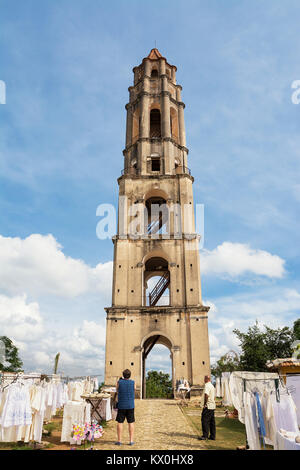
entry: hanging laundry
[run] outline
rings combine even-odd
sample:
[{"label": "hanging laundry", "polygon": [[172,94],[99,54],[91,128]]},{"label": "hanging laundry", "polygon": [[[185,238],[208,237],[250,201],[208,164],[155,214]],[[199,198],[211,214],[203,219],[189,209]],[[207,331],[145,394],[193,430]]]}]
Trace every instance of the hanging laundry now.
[{"label": "hanging laundry", "polygon": [[260,400],[259,394],[256,390],[254,393],[254,395],[256,399],[256,406],[258,421],[259,426],[258,428],[259,434],[261,437],[263,446],[265,446],[265,441],[266,433],[264,419],[261,405]]},{"label": "hanging laundry", "polygon": [[216,379],[216,397],[222,397],[221,388],[221,379],[222,378],[218,377]]},{"label": "hanging laundry", "polygon": [[244,392],[244,403],[245,419],[245,423],[247,438],[248,445],[250,450],[260,450],[261,448],[259,437],[258,426],[256,411],[256,402],[255,398],[253,394],[248,392]]},{"label": "hanging laundry", "polygon": [[222,405],[225,406],[231,406],[233,405],[232,400],[231,393],[229,385],[229,381],[231,373],[229,372],[223,372],[222,375]]},{"label": "hanging laundry", "polygon": [[300,426],[300,374],[298,375],[287,375],[286,380],[286,385],[293,399],[297,409],[297,420],[299,428]]},{"label": "hanging laundry", "polygon": [[25,385],[21,383],[17,383],[12,385],[8,387],[6,395],[4,398],[4,402],[2,411],[1,416],[1,427],[6,428],[12,426],[16,426],[29,425],[32,423],[32,419],[30,401],[29,389]]},{"label": "hanging laundry", "polygon": [[67,440],[70,444],[74,444],[75,442],[80,445],[81,441],[72,438],[72,433],[74,425],[84,426],[85,423],[91,423],[91,405],[83,401],[81,402],[76,402],[72,401],[67,403],[64,407],[63,419],[61,437],[61,442],[66,442]]},{"label": "hanging laundry", "polygon": [[245,422],[244,397],[243,395],[245,390],[251,393],[254,389],[259,392],[261,397],[265,390],[270,391],[275,391],[275,382],[279,377],[277,373],[256,372],[244,371],[235,371],[230,374],[229,383],[230,394],[233,406],[238,412],[239,421],[243,423]]},{"label": "hanging laundry", "polygon": [[298,443],[297,441],[298,435],[300,438],[299,432],[289,433],[283,430],[280,431],[282,432],[278,431],[277,430],[275,443],[274,448],[274,450],[299,450],[300,452],[300,440]]},{"label": "hanging laundry", "polygon": [[[51,379],[49,382],[43,381],[39,378],[34,379],[29,375],[16,376],[16,383],[8,383],[0,394],[0,441],[5,442],[14,442],[18,441],[31,442],[29,441],[41,442],[42,438],[43,424],[45,419],[50,419],[68,400],[67,390],[66,386],[61,383],[59,378]],[[35,383],[37,379],[39,383]]]}]

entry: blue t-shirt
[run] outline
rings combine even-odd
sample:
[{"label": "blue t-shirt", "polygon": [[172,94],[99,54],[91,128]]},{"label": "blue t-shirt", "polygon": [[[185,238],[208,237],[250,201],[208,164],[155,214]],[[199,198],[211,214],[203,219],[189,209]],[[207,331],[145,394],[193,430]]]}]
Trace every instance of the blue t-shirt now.
[{"label": "blue t-shirt", "polygon": [[133,409],[134,407],[134,398],[135,394],[134,389],[134,381],[129,379],[120,379],[118,383],[118,409]]}]

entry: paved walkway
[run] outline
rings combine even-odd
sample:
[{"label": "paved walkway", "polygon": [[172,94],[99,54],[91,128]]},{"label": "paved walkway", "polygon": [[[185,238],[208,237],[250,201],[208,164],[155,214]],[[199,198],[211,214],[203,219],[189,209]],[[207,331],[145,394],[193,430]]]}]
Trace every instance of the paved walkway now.
[{"label": "paved walkway", "polygon": [[197,439],[197,435],[195,431],[190,425],[175,401],[173,400],[149,399],[145,400],[135,400],[135,413],[136,422],[135,429],[135,444],[132,448],[128,445],[129,439],[127,422],[123,426],[123,446],[115,446],[114,444],[117,439],[116,434],[116,421],[109,422],[104,435],[101,439],[101,443],[94,446],[103,450],[131,450],[135,449],[144,450],[195,450],[204,448],[204,444]]}]

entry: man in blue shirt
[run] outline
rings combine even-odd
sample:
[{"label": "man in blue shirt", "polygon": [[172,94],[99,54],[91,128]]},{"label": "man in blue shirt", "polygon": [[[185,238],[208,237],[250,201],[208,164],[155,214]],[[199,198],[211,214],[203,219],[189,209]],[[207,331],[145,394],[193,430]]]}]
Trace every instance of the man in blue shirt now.
[{"label": "man in blue shirt", "polygon": [[133,438],[134,436],[134,424],[135,420],[134,413],[134,405],[135,391],[136,389],[134,380],[130,380],[131,372],[129,369],[123,370],[123,378],[120,378],[117,384],[116,390],[118,395],[118,411],[116,419],[117,423],[117,432],[118,440],[115,445],[121,445],[123,427],[123,423],[126,417],[128,423],[130,442],[129,446],[134,444]]}]

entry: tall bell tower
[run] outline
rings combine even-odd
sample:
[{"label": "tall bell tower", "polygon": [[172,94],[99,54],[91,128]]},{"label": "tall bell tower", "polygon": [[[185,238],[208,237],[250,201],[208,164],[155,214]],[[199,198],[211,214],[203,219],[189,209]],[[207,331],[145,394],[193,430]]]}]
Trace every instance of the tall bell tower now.
[{"label": "tall bell tower", "polygon": [[181,86],[176,83],[176,67],[169,64],[156,48],[133,70],[135,83],[129,89],[130,98],[127,105],[126,144],[124,151],[124,168],[118,180],[119,189],[118,233],[113,237],[114,251],[112,306],[106,308],[107,316],[105,372],[105,385],[114,385],[124,369],[129,368],[136,383],[139,396],[145,398],[145,364],[148,355],[155,344],[163,344],[169,349],[172,365],[172,378],[174,390],[179,379],[186,378],[192,386],[192,394],[199,395],[204,383],[204,376],[210,372],[207,315],[209,307],[202,305],[199,256],[199,237],[195,232],[194,210],[192,184],[194,180],[188,167],[184,117],[184,104],[181,100]]}]

